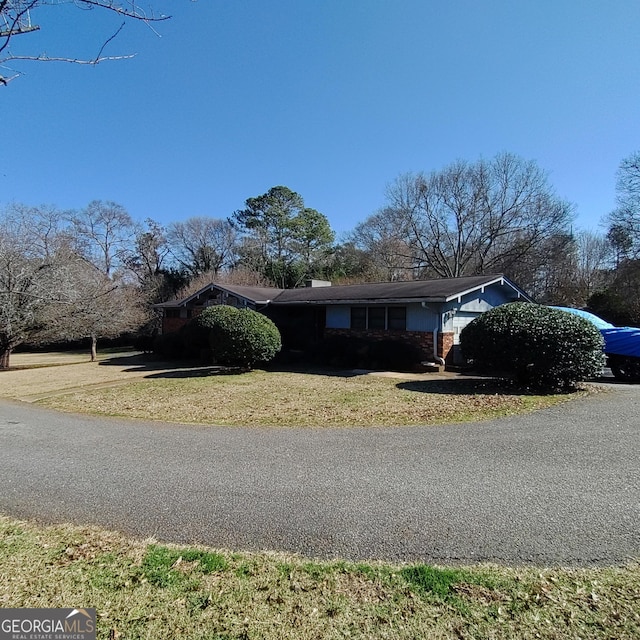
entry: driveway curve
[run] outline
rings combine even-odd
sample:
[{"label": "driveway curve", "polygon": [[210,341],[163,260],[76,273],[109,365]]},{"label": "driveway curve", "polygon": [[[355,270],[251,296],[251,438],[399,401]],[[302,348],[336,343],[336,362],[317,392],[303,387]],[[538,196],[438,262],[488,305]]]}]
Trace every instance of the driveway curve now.
[{"label": "driveway curve", "polygon": [[532,563],[548,565],[617,564],[640,557],[640,388],[613,384],[607,392],[527,415],[487,422],[430,427],[351,429],[286,429],[203,427],[97,418],[59,413],[10,400],[0,402],[0,512],[20,518],[99,525],[139,536],[241,550],[282,550],[314,557],[403,561]]}]

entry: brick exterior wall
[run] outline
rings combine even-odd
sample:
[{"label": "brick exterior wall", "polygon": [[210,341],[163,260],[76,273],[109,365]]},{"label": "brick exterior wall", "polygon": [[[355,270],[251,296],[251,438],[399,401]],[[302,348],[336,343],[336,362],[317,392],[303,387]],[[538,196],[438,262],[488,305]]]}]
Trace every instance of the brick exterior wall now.
[{"label": "brick exterior wall", "polygon": [[440,332],[438,335],[438,354],[444,359],[447,364],[453,364],[453,358],[454,334],[447,332]]},{"label": "brick exterior wall", "polygon": [[[162,322],[162,333],[164,334],[173,332],[178,330],[189,322],[191,318],[172,317],[168,318],[163,315]],[[194,318],[202,312],[203,308],[199,307],[188,308]]]},{"label": "brick exterior wall", "polygon": [[169,318],[163,317],[162,322],[162,333],[165,334],[177,331],[189,321],[187,318]]},{"label": "brick exterior wall", "polygon": [[[429,331],[424,332],[416,331],[363,330],[340,329],[326,328],[324,332],[325,337],[342,336],[373,340],[395,340],[413,345],[419,348],[425,361],[433,358],[433,333]],[[438,355],[444,359],[447,364],[453,364],[453,350],[454,334],[438,332]],[[168,318],[164,317],[162,323],[162,333],[168,333],[176,331],[189,322],[188,318]],[[194,317],[200,313],[202,309],[193,309]]]},{"label": "brick exterior wall", "polygon": [[[372,330],[362,330],[340,329],[327,328],[325,331],[325,337],[338,336],[351,337],[372,340],[396,340],[410,344],[419,348],[421,351],[425,360],[433,359],[433,332]],[[452,363],[453,351],[452,353],[454,333],[438,333],[438,355],[444,358],[447,363]]]}]

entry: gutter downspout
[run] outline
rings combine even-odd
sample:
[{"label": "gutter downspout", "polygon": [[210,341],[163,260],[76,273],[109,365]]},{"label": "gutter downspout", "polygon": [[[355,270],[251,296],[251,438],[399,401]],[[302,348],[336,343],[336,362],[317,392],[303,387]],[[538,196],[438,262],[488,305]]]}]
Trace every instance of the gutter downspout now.
[{"label": "gutter downspout", "polygon": [[[446,363],[444,359],[438,355],[438,332],[439,330],[437,326],[433,331],[433,357],[435,362],[444,367]],[[438,314],[439,325],[443,327],[444,325],[444,314],[440,313],[442,314]],[[423,301],[420,305],[424,308],[428,308],[427,303]]]},{"label": "gutter downspout", "polygon": [[[433,332],[433,356],[435,361],[439,364],[444,367],[446,363],[442,357],[438,355],[438,327]],[[439,317],[442,319],[442,316]]]}]

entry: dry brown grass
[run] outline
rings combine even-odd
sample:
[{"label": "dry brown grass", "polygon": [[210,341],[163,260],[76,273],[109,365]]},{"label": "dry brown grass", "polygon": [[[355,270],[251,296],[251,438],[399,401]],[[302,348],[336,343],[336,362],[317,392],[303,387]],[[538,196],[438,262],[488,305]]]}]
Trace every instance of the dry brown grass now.
[{"label": "dry brown grass", "polygon": [[532,396],[507,393],[493,382],[458,378],[447,380],[406,380],[368,375],[328,375],[324,374],[254,371],[244,374],[178,378],[164,377],[134,381],[128,384],[103,388],[78,390],[42,399],[42,404],[59,410],[106,415],[199,424],[273,426],[291,427],[428,425],[509,415],[548,406],[567,399],[567,396]]},{"label": "dry brown grass", "polygon": [[571,640],[604,639],[629,640],[640,637],[640,571],[637,564],[616,568],[570,569],[512,568],[490,565],[448,568],[423,565],[393,565],[382,563],[319,562],[285,554],[267,553],[254,554],[160,544],[154,541],[140,541],[100,529],[65,526],[42,527],[0,516],[0,607],[96,607],[98,619],[98,639],[206,640],[249,639],[281,640],[454,638],[459,639],[542,639]]},{"label": "dry brown grass", "polygon": [[[146,374],[143,370],[137,372],[130,370],[136,368],[136,362],[140,362],[140,358],[128,351],[117,354],[99,354],[97,362],[90,362],[90,354],[79,352],[21,353],[11,355],[11,370],[0,372],[0,395],[9,398],[30,400],[39,396],[58,393],[67,389],[79,388],[87,386],[120,382],[140,377]],[[100,364],[122,356],[127,360],[120,365],[104,366]]]},{"label": "dry brown grass", "polygon": [[[149,362],[139,355],[125,354],[105,356],[100,363],[83,362],[70,364],[56,354],[44,358],[48,366],[15,370],[0,373],[0,396],[37,402],[56,410],[183,423],[241,426],[376,426],[425,425],[482,419],[511,415],[546,407],[581,395],[541,396],[513,393],[494,381],[467,378],[450,374],[371,374],[364,372],[316,372],[254,371],[242,374],[212,375],[217,371],[207,368],[177,368],[171,364]],[[20,356],[15,356],[13,364],[20,364]],[[57,357],[63,364],[52,366]]]}]

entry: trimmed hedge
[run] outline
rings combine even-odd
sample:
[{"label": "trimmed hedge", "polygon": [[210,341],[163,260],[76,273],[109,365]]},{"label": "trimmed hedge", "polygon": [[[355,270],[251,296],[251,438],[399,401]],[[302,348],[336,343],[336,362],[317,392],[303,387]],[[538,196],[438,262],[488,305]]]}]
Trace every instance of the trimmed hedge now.
[{"label": "trimmed hedge", "polygon": [[560,310],[529,303],[512,303],[497,307],[481,315],[464,328],[460,335],[460,345],[464,357],[473,361],[474,367],[481,371],[510,378],[521,385],[547,391],[572,389],[579,382],[599,374],[604,366],[603,339],[597,328],[586,319]]},{"label": "trimmed hedge", "polygon": [[208,342],[214,361],[218,364],[229,366],[237,366],[249,369],[258,363],[265,363],[273,359],[282,347],[280,332],[272,321],[261,313],[248,309],[239,309],[226,305],[219,305],[206,308],[194,321],[200,331],[206,331]]}]

